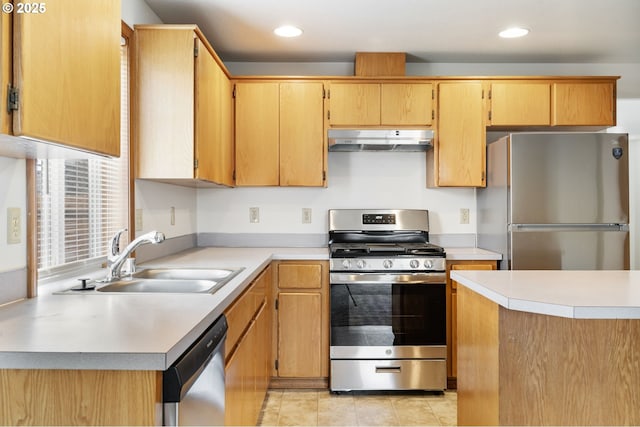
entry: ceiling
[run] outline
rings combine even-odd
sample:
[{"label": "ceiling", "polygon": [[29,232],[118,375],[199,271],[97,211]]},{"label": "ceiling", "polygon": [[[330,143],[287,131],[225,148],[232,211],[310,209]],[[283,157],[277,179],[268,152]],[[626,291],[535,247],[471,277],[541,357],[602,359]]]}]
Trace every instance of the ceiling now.
[{"label": "ceiling", "polygon": [[[353,62],[355,52],[407,52],[407,62],[515,63],[640,63],[640,0],[321,0],[144,0],[164,23],[197,23],[223,61],[299,62]],[[282,39],[273,34],[273,28],[283,24],[292,24],[302,28],[305,32],[296,39]],[[522,39],[501,39],[496,35],[500,30],[515,25],[529,28],[532,32]]]}]

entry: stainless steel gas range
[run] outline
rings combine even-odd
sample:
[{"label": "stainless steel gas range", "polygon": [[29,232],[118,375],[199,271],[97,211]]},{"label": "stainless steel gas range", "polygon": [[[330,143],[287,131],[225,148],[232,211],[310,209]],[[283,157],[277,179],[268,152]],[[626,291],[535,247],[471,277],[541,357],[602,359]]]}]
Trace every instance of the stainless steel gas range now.
[{"label": "stainless steel gas range", "polygon": [[390,209],[370,210],[341,209],[329,211],[329,223],[331,327],[330,357],[331,361],[330,386],[331,391],[372,390],[444,390],[446,386],[446,274],[444,249],[429,242],[429,227],[428,210],[394,210]]}]

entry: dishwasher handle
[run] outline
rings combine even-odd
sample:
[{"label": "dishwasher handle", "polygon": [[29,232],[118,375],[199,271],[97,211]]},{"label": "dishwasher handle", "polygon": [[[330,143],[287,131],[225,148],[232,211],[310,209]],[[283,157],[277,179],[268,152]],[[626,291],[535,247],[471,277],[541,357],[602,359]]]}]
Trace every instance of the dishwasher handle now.
[{"label": "dishwasher handle", "polygon": [[163,402],[180,402],[185,395],[216,352],[224,352],[224,344],[226,337],[228,326],[225,315],[221,315],[170,368],[163,372]]}]

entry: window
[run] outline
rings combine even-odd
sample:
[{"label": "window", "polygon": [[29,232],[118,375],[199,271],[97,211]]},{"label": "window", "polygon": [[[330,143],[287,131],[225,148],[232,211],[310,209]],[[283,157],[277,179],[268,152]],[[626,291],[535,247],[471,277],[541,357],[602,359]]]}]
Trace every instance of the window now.
[{"label": "window", "polygon": [[[121,156],[117,159],[78,159],[74,160],[52,159],[37,159],[36,164],[37,231],[38,248],[37,252],[39,277],[44,279],[68,270],[74,270],[83,266],[96,266],[102,263],[106,257],[108,241],[119,229],[128,228],[129,212],[129,136],[128,132],[129,88],[129,51],[127,40],[123,38],[121,50]],[[124,243],[126,234],[121,237]]]}]

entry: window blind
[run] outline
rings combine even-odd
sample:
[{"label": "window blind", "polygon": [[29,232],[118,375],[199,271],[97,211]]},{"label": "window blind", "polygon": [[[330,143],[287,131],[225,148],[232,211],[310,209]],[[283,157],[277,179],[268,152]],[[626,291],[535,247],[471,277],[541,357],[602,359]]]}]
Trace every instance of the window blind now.
[{"label": "window blind", "polygon": [[[102,262],[106,256],[108,241],[119,230],[128,226],[129,210],[129,74],[128,47],[125,41],[121,47],[121,138],[120,159],[37,159],[36,164],[36,176],[38,263],[39,277],[43,278],[86,264]],[[122,237],[122,244],[126,243],[126,233]]]}]

